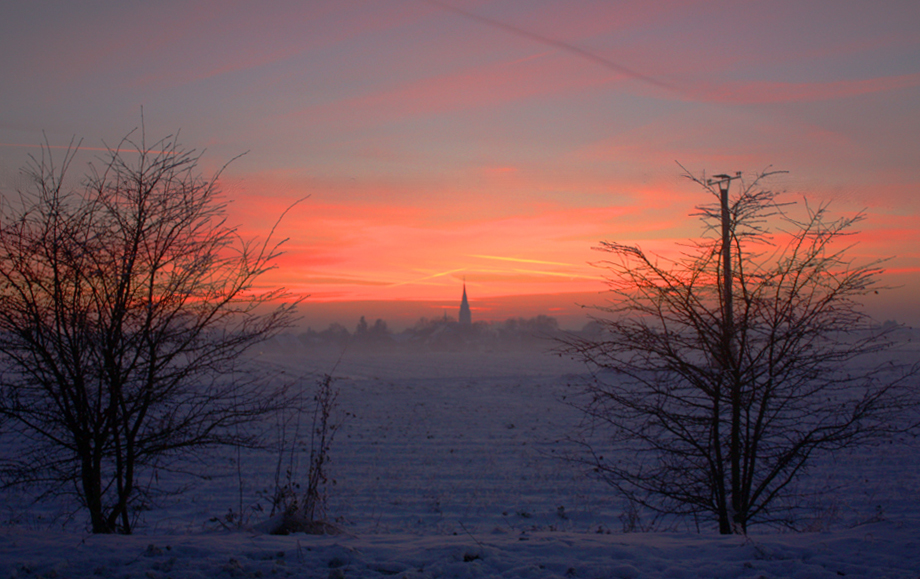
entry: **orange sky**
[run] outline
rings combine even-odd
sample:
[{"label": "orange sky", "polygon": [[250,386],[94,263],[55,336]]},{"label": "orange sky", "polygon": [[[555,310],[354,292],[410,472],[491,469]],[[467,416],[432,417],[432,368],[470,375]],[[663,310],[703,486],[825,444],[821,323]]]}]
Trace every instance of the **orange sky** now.
[{"label": "orange sky", "polygon": [[223,186],[232,203],[232,215],[250,234],[264,234],[286,206],[309,195],[287,215],[278,233],[290,239],[278,269],[264,281],[309,294],[304,324],[319,327],[336,318],[351,327],[360,315],[383,317],[402,326],[457,305],[464,278],[478,320],[548,313],[575,327],[586,319],[577,304],[602,300],[601,272],[589,264],[603,257],[590,249],[600,240],[616,240],[667,253],[675,243],[700,232],[692,208],[710,199],[682,176],[677,161],[695,173],[756,172],[768,166],[791,171],[773,183],[793,200],[829,201],[838,213],[867,212],[853,256],[864,261],[892,255],[884,283],[898,287],[867,306],[880,317],[918,324],[920,189],[920,3],[891,1],[881,6],[854,0],[730,2],[726,1],[456,0],[440,3],[420,0],[257,2],[78,3],[59,1],[5,4],[0,10],[0,74],[0,189],[5,193],[18,185],[17,171],[45,134],[53,145],[66,145],[75,134],[91,149],[113,142],[139,124],[142,106],[148,135],[162,136],[181,128],[182,143],[206,150],[202,167],[208,172],[245,151],[224,173]]}]

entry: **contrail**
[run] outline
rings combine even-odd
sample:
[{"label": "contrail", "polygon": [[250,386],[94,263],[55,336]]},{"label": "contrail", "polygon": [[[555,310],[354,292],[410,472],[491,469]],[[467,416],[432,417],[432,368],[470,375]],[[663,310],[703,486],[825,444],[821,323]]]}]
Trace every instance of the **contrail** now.
[{"label": "contrail", "polygon": [[461,268],[447,271],[434,274],[424,277],[406,281],[393,283],[388,285],[388,287],[394,287],[417,283],[431,279],[448,275],[465,270],[467,268]]},{"label": "contrail", "polygon": [[595,276],[579,274],[538,270],[514,269],[513,271],[517,273],[548,276],[563,277],[568,279],[575,278],[584,279],[601,280],[605,279],[601,276]]},{"label": "contrail", "polygon": [[469,255],[469,257],[515,262],[524,263],[529,263],[551,265],[555,265],[573,267],[577,267],[573,264],[559,262],[545,261],[541,260],[518,258],[497,256],[485,255]]},{"label": "contrail", "polygon": [[574,45],[519,28],[513,25],[467,11],[457,7],[434,0],[420,0],[420,1],[457,14],[469,19],[539,43],[572,53],[635,80],[660,88],[671,90],[677,90],[674,86],[619,64],[601,56]]}]

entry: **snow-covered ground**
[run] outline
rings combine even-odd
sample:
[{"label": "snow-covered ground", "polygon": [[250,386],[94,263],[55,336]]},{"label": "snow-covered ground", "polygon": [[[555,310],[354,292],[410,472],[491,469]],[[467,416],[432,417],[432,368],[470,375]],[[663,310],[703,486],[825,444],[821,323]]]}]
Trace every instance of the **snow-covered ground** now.
[{"label": "snow-covered ground", "polygon": [[520,535],[413,535],[397,533],[350,537],[292,536],[283,537],[237,533],[188,534],[117,537],[83,536],[44,531],[5,530],[1,535],[0,568],[3,577],[119,577],[159,578],[256,577],[398,577],[643,578],[895,578],[916,579],[920,573],[920,546],[915,527],[905,527],[888,520],[847,530],[810,534],[757,536],[747,539],[706,534],[600,534],[545,531]]},{"label": "snow-covered ground", "polygon": [[[17,497],[6,495],[0,527],[0,577],[590,577],[920,577],[920,444],[912,438],[820,461],[809,478],[808,489],[817,493],[812,533],[787,533],[755,528],[749,538],[719,536],[712,531],[678,528],[648,533],[624,533],[624,505],[604,486],[557,458],[561,439],[579,416],[560,400],[586,373],[581,365],[558,357],[521,352],[360,353],[352,350],[336,367],[341,427],[332,446],[328,513],[347,533],[335,536],[268,536],[246,531],[229,531],[212,520],[231,513],[250,525],[266,518],[264,494],[272,487],[275,458],[271,453],[244,453],[238,471],[235,452],[218,455],[207,467],[208,478],[147,514],[137,535],[129,537],[87,536],[78,520],[67,521],[53,505],[29,509]],[[334,368],[338,352],[315,353],[292,342],[267,348],[262,357],[294,374],[313,373],[309,381]],[[903,345],[904,356],[917,356],[913,343]]]}]

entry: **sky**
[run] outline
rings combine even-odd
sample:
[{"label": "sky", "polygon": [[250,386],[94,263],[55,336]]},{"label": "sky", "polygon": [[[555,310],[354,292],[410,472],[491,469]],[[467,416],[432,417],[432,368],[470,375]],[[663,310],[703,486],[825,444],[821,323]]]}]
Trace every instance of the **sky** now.
[{"label": "sky", "polygon": [[306,324],[318,329],[335,320],[351,326],[361,314],[406,326],[421,317],[455,316],[465,281],[475,321],[547,314],[575,327],[605,301],[601,253],[592,249],[601,240],[632,244],[666,255],[701,230],[693,208],[712,199],[684,176],[684,168],[695,175],[742,171],[747,178],[769,167],[787,171],[769,183],[790,201],[830,204],[833,215],[867,214],[849,252],[858,264],[887,258],[881,284],[892,288],[865,300],[875,317],[920,325],[920,145],[920,4],[914,0],[677,1],[521,0],[101,1],[38,0],[0,3],[0,191],[5,193],[23,184],[19,169],[45,138],[53,148],[83,139],[75,171],[143,122],[148,138],[178,133],[184,146],[204,151],[200,168],[209,175],[235,157],[220,177],[234,220],[248,235],[263,236],[292,202],[309,196],[286,214],[277,231],[289,240],[277,268],[262,280],[308,297],[302,304]]}]

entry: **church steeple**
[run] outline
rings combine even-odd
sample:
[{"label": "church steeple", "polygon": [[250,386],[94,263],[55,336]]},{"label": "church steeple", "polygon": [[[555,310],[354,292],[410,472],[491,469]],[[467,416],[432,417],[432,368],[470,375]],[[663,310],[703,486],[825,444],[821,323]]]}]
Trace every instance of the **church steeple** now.
[{"label": "church steeple", "polygon": [[471,325],[471,312],[468,301],[466,291],[465,282],[464,280],[463,288],[463,292],[462,299],[460,307],[459,316],[459,323],[462,325]]}]

